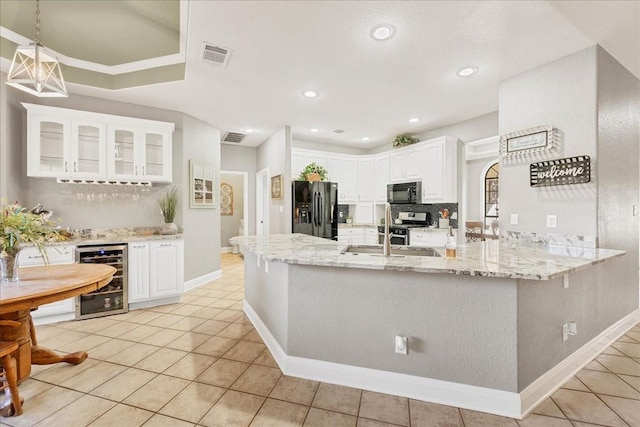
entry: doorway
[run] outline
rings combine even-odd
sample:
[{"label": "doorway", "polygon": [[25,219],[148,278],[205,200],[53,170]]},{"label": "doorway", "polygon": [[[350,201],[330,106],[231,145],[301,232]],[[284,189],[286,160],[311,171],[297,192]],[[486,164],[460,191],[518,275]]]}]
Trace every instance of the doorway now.
[{"label": "doorway", "polygon": [[269,184],[269,169],[265,168],[256,173],[256,235],[268,235],[270,230],[269,223],[269,203],[270,197]]},{"label": "doorway", "polygon": [[228,171],[221,170],[220,174],[220,199],[221,219],[220,223],[221,227],[221,247],[223,251],[228,251],[232,249],[229,243],[229,238],[236,236],[248,236],[248,172]]}]

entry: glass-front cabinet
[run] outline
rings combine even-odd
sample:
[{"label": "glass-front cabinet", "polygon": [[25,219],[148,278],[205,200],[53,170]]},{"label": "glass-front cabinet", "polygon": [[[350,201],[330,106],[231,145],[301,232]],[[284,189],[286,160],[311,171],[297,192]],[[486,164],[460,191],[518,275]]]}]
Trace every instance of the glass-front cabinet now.
[{"label": "glass-front cabinet", "polygon": [[107,181],[141,181],[170,183],[172,179],[172,135],[174,128],[174,123],[161,122],[23,103],[28,113],[28,176],[35,177],[69,178],[78,179],[103,179]]},{"label": "glass-front cabinet", "polygon": [[171,164],[171,128],[152,130],[145,128],[135,128],[119,125],[110,125],[108,129],[108,177],[115,179],[148,181],[155,182],[171,182],[172,169]]}]

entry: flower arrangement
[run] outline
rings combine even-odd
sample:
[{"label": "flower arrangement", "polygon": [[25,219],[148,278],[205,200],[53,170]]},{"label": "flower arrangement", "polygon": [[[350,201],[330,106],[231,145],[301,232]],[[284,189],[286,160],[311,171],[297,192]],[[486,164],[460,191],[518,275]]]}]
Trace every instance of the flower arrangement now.
[{"label": "flower arrangement", "polygon": [[303,180],[313,181],[314,179],[312,179],[314,174],[318,176],[315,180],[324,181],[327,179],[327,171],[322,166],[318,165],[314,162],[308,165],[302,170],[298,179]]},{"label": "flower arrangement", "polygon": [[50,219],[52,213],[42,214],[31,213],[17,203],[8,204],[6,198],[1,198],[0,203],[0,258],[5,259],[6,269],[3,273],[3,280],[15,280],[17,276],[15,259],[23,243],[35,244],[39,249],[46,264],[48,264],[48,257],[44,248],[45,243],[68,240],[69,235]]},{"label": "flower arrangement", "polygon": [[448,209],[444,208],[446,209],[441,209],[439,212],[440,218],[444,219],[448,219],[450,217]]}]

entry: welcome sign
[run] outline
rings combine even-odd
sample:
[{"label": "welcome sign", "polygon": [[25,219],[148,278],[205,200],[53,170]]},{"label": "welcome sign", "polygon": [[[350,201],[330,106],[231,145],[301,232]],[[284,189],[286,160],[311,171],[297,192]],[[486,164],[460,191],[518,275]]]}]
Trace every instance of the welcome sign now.
[{"label": "welcome sign", "polygon": [[562,185],[584,183],[590,182],[590,156],[578,156],[574,157],[535,163],[530,164],[530,186],[536,187]]}]

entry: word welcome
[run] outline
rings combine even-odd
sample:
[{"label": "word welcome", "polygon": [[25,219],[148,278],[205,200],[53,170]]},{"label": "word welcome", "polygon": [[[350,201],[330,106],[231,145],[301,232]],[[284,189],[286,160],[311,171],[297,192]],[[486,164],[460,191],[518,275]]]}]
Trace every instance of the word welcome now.
[{"label": "word welcome", "polygon": [[563,185],[590,182],[590,156],[575,157],[530,164],[530,184],[535,187],[542,186]]}]

